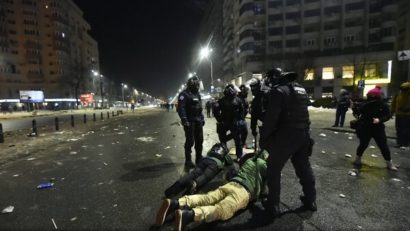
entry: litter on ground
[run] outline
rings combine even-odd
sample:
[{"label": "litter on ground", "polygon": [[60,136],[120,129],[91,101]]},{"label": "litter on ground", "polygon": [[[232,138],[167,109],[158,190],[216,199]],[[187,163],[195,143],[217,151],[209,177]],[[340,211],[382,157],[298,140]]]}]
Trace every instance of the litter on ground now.
[{"label": "litter on ground", "polygon": [[8,213],[12,213],[14,210],[14,206],[9,206],[5,208],[2,210],[2,212],[3,214]]}]

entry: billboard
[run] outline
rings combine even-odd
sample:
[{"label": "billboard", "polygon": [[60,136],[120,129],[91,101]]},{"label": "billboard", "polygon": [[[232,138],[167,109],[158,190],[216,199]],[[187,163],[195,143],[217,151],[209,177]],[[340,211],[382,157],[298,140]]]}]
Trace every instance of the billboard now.
[{"label": "billboard", "polygon": [[23,103],[40,103],[44,102],[44,93],[43,91],[35,90],[21,90],[20,93],[20,102]]},{"label": "billboard", "polygon": [[93,103],[94,99],[93,98],[93,94],[83,94],[80,96],[80,100],[83,105],[87,105]]}]

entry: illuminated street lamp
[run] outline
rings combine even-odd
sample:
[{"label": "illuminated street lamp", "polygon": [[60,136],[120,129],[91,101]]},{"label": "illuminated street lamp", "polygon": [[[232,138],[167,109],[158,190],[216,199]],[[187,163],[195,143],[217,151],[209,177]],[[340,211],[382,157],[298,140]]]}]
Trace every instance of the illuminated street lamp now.
[{"label": "illuminated street lamp", "polygon": [[124,107],[125,105],[124,90],[125,89],[128,87],[127,85],[122,83],[121,86],[122,84],[122,96]]},{"label": "illuminated street lamp", "polygon": [[214,85],[213,76],[213,64],[210,56],[213,50],[212,48],[208,48],[210,47],[208,46],[201,48],[200,53],[200,60],[202,61],[204,59],[208,59],[210,63],[211,71],[211,88],[212,90]]}]

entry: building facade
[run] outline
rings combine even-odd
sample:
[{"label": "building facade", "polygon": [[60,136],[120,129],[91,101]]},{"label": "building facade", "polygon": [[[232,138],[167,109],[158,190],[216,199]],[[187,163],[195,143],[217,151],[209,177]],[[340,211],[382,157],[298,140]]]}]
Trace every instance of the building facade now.
[{"label": "building facade", "polygon": [[[225,79],[233,79],[233,83],[240,84],[253,77],[261,77],[266,70],[273,67],[280,67],[288,71],[297,71],[300,77],[299,81],[305,85],[310,95],[314,98],[337,96],[342,88],[349,90],[357,96],[363,95],[367,90],[377,85],[381,86],[387,95],[393,94],[395,88],[403,78],[403,73],[407,73],[407,63],[398,63],[397,58],[398,49],[410,49],[408,42],[409,34],[407,25],[409,11],[399,7],[400,3],[408,7],[408,1],[382,0],[223,0],[224,63]],[[398,42],[400,35],[403,42]]]},{"label": "building facade", "polygon": [[98,93],[99,85],[99,79],[92,75],[91,70],[99,70],[99,59],[98,44],[88,33],[91,29],[89,24],[84,20],[82,11],[70,0],[0,0],[0,99],[19,99],[19,90],[43,90],[46,98],[72,98],[86,92]]}]

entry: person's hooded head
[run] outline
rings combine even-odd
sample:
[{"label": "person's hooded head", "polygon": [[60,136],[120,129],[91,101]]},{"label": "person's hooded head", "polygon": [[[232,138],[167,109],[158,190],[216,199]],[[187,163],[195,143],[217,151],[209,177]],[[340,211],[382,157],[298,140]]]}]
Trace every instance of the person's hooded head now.
[{"label": "person's hooded head", "polygon": [[401,83],[400,90],[400,91],[406,94],[409,94],[410,96],[410,82],[406,82],[402,84]]},{"label": "person's hooded head", "polygon": [[376,87],[368,91],[367,96],[368,100],[375,100],[382,99],[383,93],[380,87],[376,86]]}]

